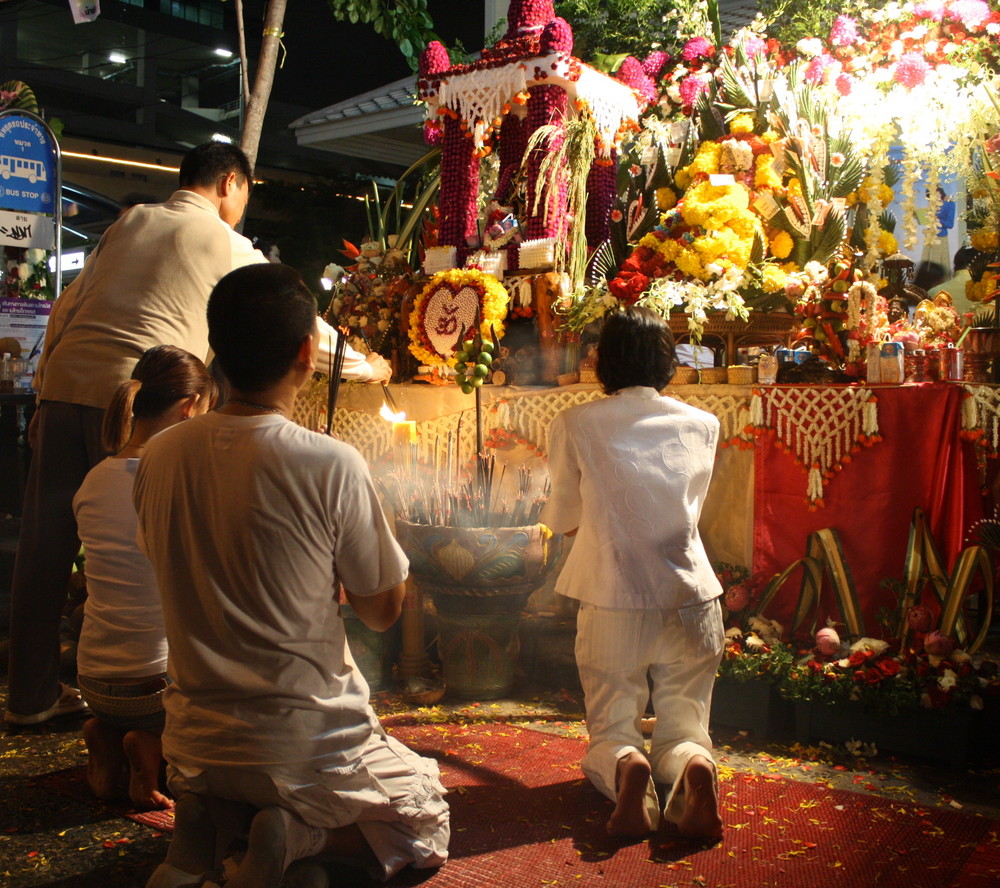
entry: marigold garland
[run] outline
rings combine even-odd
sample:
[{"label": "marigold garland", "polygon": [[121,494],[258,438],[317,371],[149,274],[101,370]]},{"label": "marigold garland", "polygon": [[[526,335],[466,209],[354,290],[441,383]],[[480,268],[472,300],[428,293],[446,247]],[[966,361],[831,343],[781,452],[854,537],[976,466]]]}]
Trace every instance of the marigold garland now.
[{"label": "marigold garland", "polygon": [[[509,295],[501,283],[493,276],[475,268],[460,268],[439,272],[431,278],[416,298],[410,317],[409,337],[411,353],[423,364],[432,366],[452,363],[454,348],[443,350],[436,347],[427,329],[429,308],[432,298],[441,291],[449,292],[453,299],[465,290],[471,290],[476,294],[482,336],[488,338],[495,334],[498,340],[504,335],[503,321],[507,313]],[[453,336],[457,343],[461,324],[456,313],[452,312],[448,318],[438,318],[437,335]]]}]

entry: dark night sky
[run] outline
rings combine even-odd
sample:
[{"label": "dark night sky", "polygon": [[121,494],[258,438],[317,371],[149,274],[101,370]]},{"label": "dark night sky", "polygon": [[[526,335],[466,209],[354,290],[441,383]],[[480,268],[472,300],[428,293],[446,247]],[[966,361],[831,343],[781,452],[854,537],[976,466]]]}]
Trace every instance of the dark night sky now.
[{"label": "dark night sky", "polygon": [[[377,35],[369,25],[336,22],[323,0],[289,0],[284,25],[284,43],[289,53],[282,69],[277,70],[272,97],[277,100],[303,106],[315,110],[407,76],[410,70],[403,56],[391,42]],[[481,50],[483,43],[483,8],[476,0],[429,0],[428,7],[439,38],[449,47],[459,38],[469,51]],[[257,31],[255,12],[259,17],[263,3],[251,0],[245,4],[246,28],[248,35]]]}]

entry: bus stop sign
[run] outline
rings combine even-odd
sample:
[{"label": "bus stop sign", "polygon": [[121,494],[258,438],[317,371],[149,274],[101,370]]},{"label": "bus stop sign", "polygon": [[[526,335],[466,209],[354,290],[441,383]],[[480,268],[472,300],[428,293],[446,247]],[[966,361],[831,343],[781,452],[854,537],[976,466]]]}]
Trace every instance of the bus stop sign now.
[{"label": "bus stop sign", "polygon": [[0,209],[14,210],[38,214],[52,214],[56,212],[57,187],[57,147],[48,128],[33,115],[16,111],[8,111],[0,115]]}]

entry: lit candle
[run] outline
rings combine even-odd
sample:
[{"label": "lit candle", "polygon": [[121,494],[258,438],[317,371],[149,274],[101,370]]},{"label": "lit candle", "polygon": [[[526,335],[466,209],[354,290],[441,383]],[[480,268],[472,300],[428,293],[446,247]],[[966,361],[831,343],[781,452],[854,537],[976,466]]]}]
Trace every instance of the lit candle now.
[{"label": "lit candle", "polygon": [[394,447],[409,448],[410,444],[415,444],[417,439],[416,434],[416,425],[415,421],[401,420],[394,420],[392,423],[392,439]]},{"label": "lit candle", "polygon": [[383,404],[379,414],[391,423],[391,445],[395,459],[409,468],[413,460],[417,440],[416,427],[415,421],[407,421],[405,412],[395,413],[389,409],[388,404]]}]

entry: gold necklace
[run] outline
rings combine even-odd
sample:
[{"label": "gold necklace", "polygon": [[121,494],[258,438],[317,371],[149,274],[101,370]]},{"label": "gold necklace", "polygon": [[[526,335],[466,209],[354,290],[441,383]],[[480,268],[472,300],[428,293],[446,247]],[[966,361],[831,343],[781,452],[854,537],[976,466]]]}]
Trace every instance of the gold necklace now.
[{"label": "gold necklace", "polygon": [[225,402],[229,405],[238,405],[268,413],[284,415],[284,409],[260,404],[240,399],[230,398]]}]

